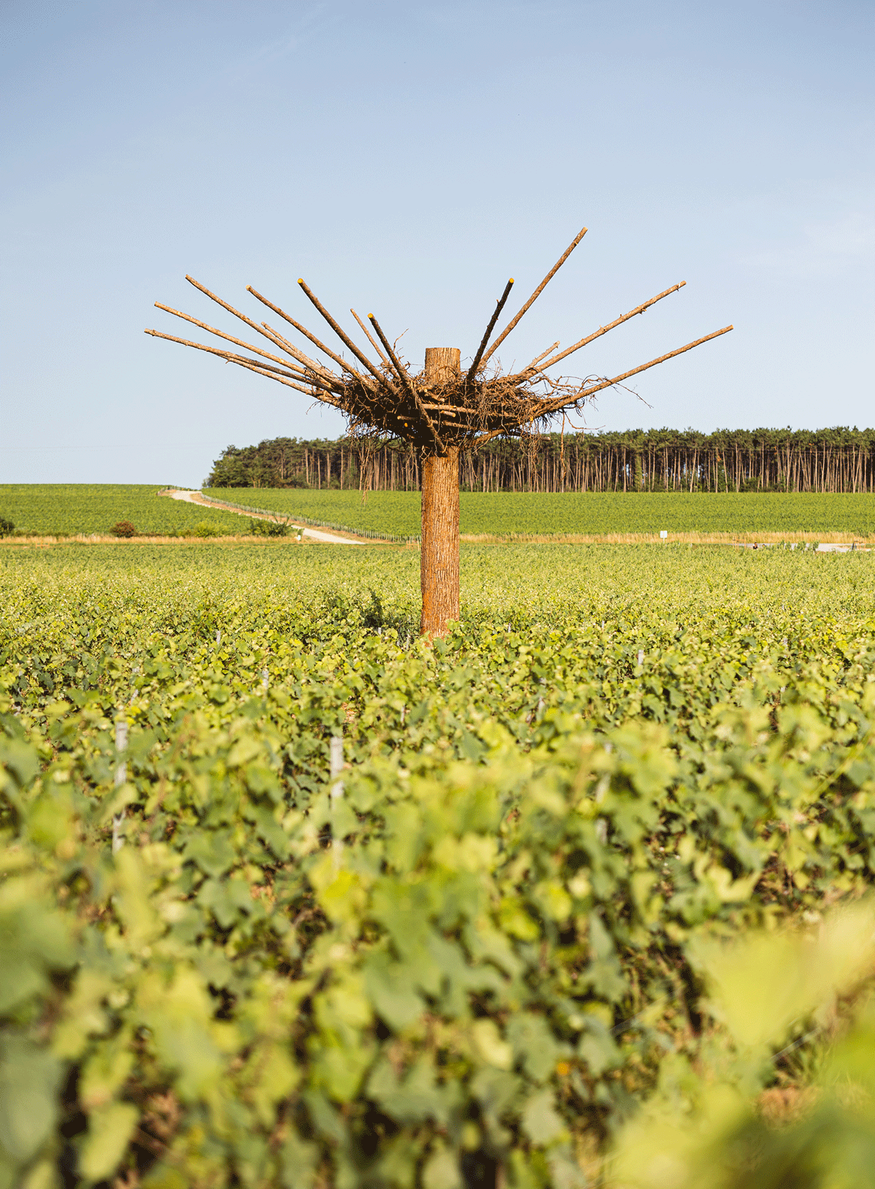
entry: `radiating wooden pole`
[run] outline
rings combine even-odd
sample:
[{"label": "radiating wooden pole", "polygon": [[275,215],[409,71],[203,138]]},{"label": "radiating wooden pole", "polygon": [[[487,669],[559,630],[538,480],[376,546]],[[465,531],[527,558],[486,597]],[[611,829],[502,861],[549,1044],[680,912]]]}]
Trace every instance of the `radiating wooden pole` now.
[{"label": "radiating wooden pole", "polygon": [[547,416],[575,406],[580,401],[587,400],[600,391],[618,384],[634,375],[638,374],[733,330],[733,326],[729,325],[673,351],[610,379],[606,379],[594,384],[581,386],[575,394],[570,395],[566,392],[558,398],[546,399],[530,406],[523,420],[508,420],[500,427],[478,436],[474,439],[475,445],[479,447],[496,437]]},{"label": "radiating wooden pole", "polygon": [[482,364],[485,365],[503,341],[508,336],[565,262],[587,232],[587,227],[582,229],[530,297],[508,324],[482,358]]},{"label": "radiating wooden pole", "polygon": [[350,312],[377,353],[383,365],[388,368],[390,367],[389,360],[381,349],[378,343],[369,332],[365,324],[354,309],[350,308]]},{"label": "radiating wooden pole", "polygon": [[[444,443],[427,411],[416,388],[413,384],[406,370],[399,360],[375,316],[370,312],[368,316],[387,354],[393,368],[432,437],[438,451],[444,451]],[[456,375],[459,370],[457,360]]]},{"label": "radiating wooden pole", "polygon": [[[459,618],[459,446],[447,445],[443,451],[427,453],[423,459],[421,505],[421,586],[422,597],[421,634],[431,637],[446,634],[448,622]],[[426,348],[424,378],[426,384],[440,384],[460,377],[460,351],[456,348]]]},{"label": "radiating wooden pole", "polygon": [[510,277],[502,294],[496,303],[496,308],[491,317],[466,377],[466,386],[474,379],[480,362],[498,318],[502,312],[514,283],[514,279]]},{"label": "radiating wooden pole", "polygon": [[[687,282],[681,282],[660,293],[629,312],[621,316],[580,340],[564,351],[550,358],[539,370],[545,371],[556,363],[570,355],[634,316],[642,314],[654,304],[685,286]],[[544,356],[530,364],[529,368],[540,361]]]}]

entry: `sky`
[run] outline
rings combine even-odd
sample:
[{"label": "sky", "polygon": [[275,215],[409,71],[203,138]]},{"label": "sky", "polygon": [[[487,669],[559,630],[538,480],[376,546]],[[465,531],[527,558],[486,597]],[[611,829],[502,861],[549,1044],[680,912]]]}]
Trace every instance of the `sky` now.
[{"label": "sky", "polygon": [[417,369],[427,346],[456,346],[470,359],[508,277],[516,278],[508,314],[532,291],[582,226],[589,229],[580,246],[497,353],[504,367],[525,363],[556,340],[569,344],[680,280],[686,287],[566,361],[567,376],[615,375],[732,322],[733,332],[635,378],[634,392],[607,390],[574,423],[589,429],[874,426],[875,316],[875,4],[870,0],[756,0],[719,4],[677,0],[368,0],[4,0],[0,6],[0,92],[3,178],[0,206],[0,482],[123,482],[199,486],[224,448],[276,437],[339,437],[343,416],[290,389],[200,353],[143,334],[147,326],[189,338],[201,334],[153,306],[157,300],[234,333],[241,325],[184,281],[187,273],[251,316],[262,310],[245,289],[249,283],[315,330],[319,318],[295,283],[301,276],[348,330],[356,330],[348,309],[374,313]]}]

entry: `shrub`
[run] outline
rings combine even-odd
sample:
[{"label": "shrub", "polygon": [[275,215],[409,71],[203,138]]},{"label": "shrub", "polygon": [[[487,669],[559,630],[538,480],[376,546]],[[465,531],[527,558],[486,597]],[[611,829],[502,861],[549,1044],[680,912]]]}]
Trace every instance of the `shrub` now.
[{"label": "shrub", "polygon": [[200,538],[209,538],[224,535],[222,529],[207,521],[200,521],[191,531],[191,535]]},{"label": "shrub", "polygon": [[283,537],[287,535],[290,526],[288,522],[284,521],[272,521],[257,519],[252,519],[250,522],[250,527],[249,531],[251,535],[260,535],[272,537]]},{"label": "shrub", "polygon": [[4,536],[13,535],[15,527],[12,521],[0,516],[0,536]]},{"label": "shrub", "polygon": [[124,520],[115,524],[110,530],[111,534],[119,538],[131,538],[138,535],[135,527],[130,521]]}]

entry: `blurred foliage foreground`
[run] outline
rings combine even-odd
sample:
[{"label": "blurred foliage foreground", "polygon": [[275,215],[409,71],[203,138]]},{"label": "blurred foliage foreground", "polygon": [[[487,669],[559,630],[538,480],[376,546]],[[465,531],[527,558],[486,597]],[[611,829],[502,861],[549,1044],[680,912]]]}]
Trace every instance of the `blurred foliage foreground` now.
[{"label": "blurred foliage foreground", "polygon": [[[695,555],[686,551],[540,551],[534,589],[531,552],[467,552],[466,625],[430,649],[414,638],[416,554],[294,552],[271,577],[277,554],[176,550],[138,552],[136,573],[118,550],[17,553],[0,572],[0,823],[4,843],[0,884],[0,1187],[421,1189],[579,1187],[594,1183],[650,1189],[866,1185],[875,1182],[875,1042],[873,914],[865,895],[875,868],[875,646],[869,557]],[[329,777],[329,738],[343,734],[347,761],[339,782]],[[381,597],[360,585],[379,573]]]}]

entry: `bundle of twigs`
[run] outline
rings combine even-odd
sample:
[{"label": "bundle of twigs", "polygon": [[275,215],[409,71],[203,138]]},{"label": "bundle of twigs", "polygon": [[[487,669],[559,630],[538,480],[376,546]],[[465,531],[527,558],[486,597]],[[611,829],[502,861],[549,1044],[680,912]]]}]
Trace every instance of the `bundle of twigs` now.
[{"label": "bundle of twigs", "polygon": [[684,286],[685,281],[671,287],[560,351],[556,342],[519,372],[507,375],[487,370],[490,358],[523,317],[587,232],[584,227],[533,293],[495,339],[489,342],[515,282],[510,279],[497,303],[468,371],[446,376],[437,382],[421,372],[414,375],[401,359],[373,314],[368,314],[369,327],[354,310],[350,311],[376,356],[376,363],[350,338],[302,279],[297,283],[355,362],[350,362],[250,285],[247,291],[315,348],[322,359],[315,359],[266,321],[256,322],[187,275],[191,284],[266,340],[272,350],[238,338],[158,301],[155,306],[249,353],[242,354],[148,329],[145,333],[202,350],[302,392],[346,413],[352,432],[373,432],[404,440],[427,453],[445,453],[450,446],[471,450],[499,435],[518,433],[581,405],[601,391],[731,330],[730,325],[619,375],[572,382],[549,372],[574,353]]}]

